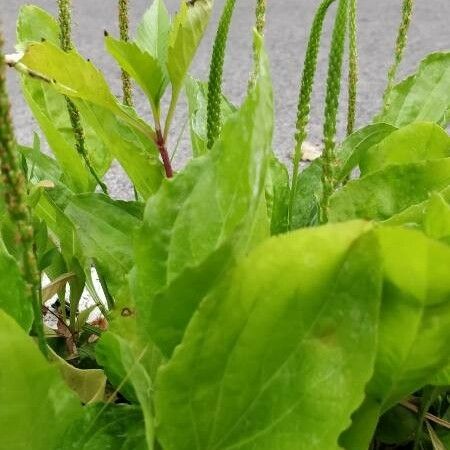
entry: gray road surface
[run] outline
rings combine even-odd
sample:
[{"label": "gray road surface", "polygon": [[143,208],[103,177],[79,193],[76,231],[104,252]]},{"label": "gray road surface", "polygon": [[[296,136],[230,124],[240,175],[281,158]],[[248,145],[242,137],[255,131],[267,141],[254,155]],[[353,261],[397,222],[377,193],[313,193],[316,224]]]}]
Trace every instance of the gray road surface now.
[{"label": "gray road surface", "polygon": [[[292,147],[299,79],[309,29],[318,0],[268,0],[267,47],[271,60],[276,100],[276,120],[275,149],[282,159],[287,161]],[[387,69],[391,61],[397,26],[399,21],[401,0],[360,0],[359,24],[360,36],[360,60],[361,68],[358,104],[358,125],[364,124],[378,111],[385,82]],[[111,84],[113,92],[120,94],[119,72],[113,61],[103,48],[103,30],[107,28],[113,35],[117,29],[116,8],[117,0],[74,0],[74,39],[80,51],[103,70]],[[450,0],[418,0],[407,52],[401,71],[402,76],[414,70],[422,58],[431,51],[450,49]],[[225,91],[231,100],[237,103],[242,100],[251,66],[251,28],[253,24],[254,0],[238,0],[228,47],[225,74]],[[37,128],[22,98],[15,74],[11,71],[8,78],[11,94],[17,135],[21,143],[30,143],[33,130]],[[324,45],[320,55],[318,79],[312,112],[311,141],[320,144],[321,132],[321,118],[328,46]],[[214,17],[192,67],[192,73],[203,79],[207,78],[211,46],[223,0],[216,0]],[[25,2],[21,0],[0,0],[0,20],[6,32],[6,50],[13,51],[15,40],[15,22],[19,8]],[[131,190],[116,167],[108,176],[108,183],[115,195],[126,198]],[[132,8],[131,20],[133,30],[151,0],[131,0]],[[182,164],[189,150],[189,139],[187,131],[182,141],[177,164]],[[56,0],[34,0],[36,4],[55,14]],[[148,118],[146,102],[142,94],[136,97],[137,109]],[[177,112],[174,129],[184,123],[186,107],[182,104]],[[165,0],[169,9],[173,13],[179,4],[178,0]],[[328,42],[332,22],[328,19],[324,43]],[[171,138],[172,146],[177,136],[174,132]]]}]

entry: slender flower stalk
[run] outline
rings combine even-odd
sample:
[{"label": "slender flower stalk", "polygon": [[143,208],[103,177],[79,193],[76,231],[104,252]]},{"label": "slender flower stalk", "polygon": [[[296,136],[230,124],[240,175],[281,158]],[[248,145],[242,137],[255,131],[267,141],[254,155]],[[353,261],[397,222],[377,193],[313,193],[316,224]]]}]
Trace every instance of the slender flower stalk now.
[{"label": "slender flower stalk", "polygon": [[[119,24],[120,38],[122,41],[129,42],[129,15],[128,17],[129,1],[127,0],[119,0],[118,7],[119,5]],[[124,70],[122,70],[121,75],[122,80],[123,100],[124,104],[128,106],[133,106],[132,89],[131,81],[128,73]]]},{"label": "slender flower stalk", "polygon": [[391,99],[390,99],[393,88],[394,87],[398,69],[401,63],[407,43],[408,35],[412,17],[414,5],[414,0],[403,0],[401,21],[397,36],[395,52],[394,61],[388,72],[388,83],[383,97],[384,103],[384,113],[389,108]]},{"label": "slender flower stalk", "polygon": [[221,16],[214,44],[210,69],[208,88],[207,121],[207,142],[208,148],[212,148],[221,131],[222,122],[221,113],[221,107],[222,89],[223,73],[226,45],[231,21],[236,1],[237,0],[227,0]]},{"label": "slender flower stalk", "polygon": [[[260,36],[264,36],[266,21],[266,0],[257,0],[255,15],[256,15],[256,22],[255,27],[257,32]],[[249,81],[249,90],[253,88],[255,84],[256,80],[258,76],[259,68],[260,53],[261,47],[258,43],[256,35],[253,41],[253,58],[254,62],[253,67],[253,71]]]},{"label": "slender flower stalk", "polygon": [[[76,149],[83,159],[89,171],[105,194],[107,194],[107,188],[100,178],[91,164],[86,150],[85,141],[85,136],[80,117],[79,112],[74,103],[66,96],[67,107],[75,139]],[[67,52],[71,51],[73,48],[71,38],[71,0],[58,0],[60,32],[60,44],[62,49]]]},{"label": "slender flower stalk", "polygon": [[323,0],[315,15],[311,29],[304,63],[298,104],[295,141],[295,147],[293,157],[293,172],[290,205],[290,218],[292,214],[293,203],[296,193],[297,182],[299,174],[300,164],[302,157],[302,147],[307,137],[307,130],[310,117],[311,99],[315,76],[317,68],[318,55],[320,47],[323,26],[326,15],[331,5],[336,0]]},{"label": "slender flower stalk", "polygon": [[358,78],[358,51],[357,28],[357,0],[350,0],[349,7],[349,64],[348,87],[348,101],[347,124],[347,135],[353,134],[356,118],[357,88]]},{"label": "slender flower stalk", "polygon": [[348,0],[340,0],[335,21],[329,59],[329,65],[327,83],[327,91],[325,103],[324,140],[323,163],[322,167],[323,171],[322,179],[323,193],[320,210],[320,222],[325,224],[328,220],[328,215],[329,201],[334,189],[335,183],[335,140],[337,125],[337,118],[341,88],[341,84],[344,52],[345,48],[345,40],[347,28],[348,6]]},{"label": "slender flower stalk", "polygon": [[2,50],[3,46],[3,38],[0,33],[0,164],[4,198],[9,216],[15,227],[17,246],[21,256],[19,261],[22,274],[27,286],[27,293],[34,312],[34,331],[38,338],[39,346],[43,354],[47,357],[47,348],[44,331],[41,304],[41,288],[40,277],[36,257],[34,239],[34,232],[30,212],[27,205],[27,196],[25,178],[19,164],[15,149],[16,148],[10,112],[10,106],[6,86],[6,65]]}]

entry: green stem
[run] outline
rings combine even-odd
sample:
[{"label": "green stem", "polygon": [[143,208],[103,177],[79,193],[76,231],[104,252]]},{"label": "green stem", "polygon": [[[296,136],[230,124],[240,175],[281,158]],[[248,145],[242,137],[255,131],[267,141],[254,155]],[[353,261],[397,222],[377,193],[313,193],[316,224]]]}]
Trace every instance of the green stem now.
[{"label": "green stem", "polygon": [[229,30],[236,0],[227,0],[224,7],[220,20],[214,44],[211,61],[208,88],[207,121],[207,145],[210,150],[213,146],[220,134],[222,125],[221,108],[223,72],[225,56],[226,45],[228,38]]},{"label": "green stem", "polygon": [[335,140],[337,124],[337,118],[341,88],[342,71],[348,11],[348,0],[340,0],[333,31],[331,48],[329,59],[329,65],[327,83],[327,91],[325,103],[324,139],[323,161],[322,165],[323,173],[322,177],[323,193],[320,209],[320,222],[325,224],[328,220],[328,215],[329,201],[335,186]]},{"label": "green stem", "polygon": [[37,335],[39,347],[44,356],[48,355],[42,315],[41,288],[40,275],[38,268],[35,247],[35,236],[30,212],[27,203],[27,197],[25,177],[20,167],[15,150],[16,146],[11,118],[9,98],[6,88],[6,65],[2,50],[3,46],[3,38],[0,33],[0,164],[4,199],[11,222],[15,225],[17,246],[20,250],[20,266],[22,274],[27,286],[27,293],[34,312],[34,331]]},{"label": "green stem", "polygon": [[[119,0],[118,7],[119,5],[119,24],[120,38],[122,41],[129,42],[129,16],[128,18],[129,0]],[[132,89],[131,80],[129,74],[124,70],[122,70],[121,75],[122,81],[123,101],[125,105],[132,107],[133,105]]]},{"label": "green stem", "polygon": [[407,43],[408,35],[412,17],[414,4],[414,0],[403,0],[402,11],[402,17],[396,41],[394,61],[388,72],[388,83],[383,97],[384,103],[384,112],[387,111],[390,105],[391,95],[395,82],[398,70],[402,60]]},{"label": "green stem", "polygon": [[[106,185],[102,181],[91,164],[89,160],[85,145],[85,138],[84,131],[82,126],[79,112],[74,103],[67,96],[66,99],[67,107],[75,139],[77,152],[78,152],[85,162],[87,168],[103,192],[107,195],[108,193]],[[71,0],[58,0],[60,33],[60,44],[63,51],[68,52],[73,49],[71,38]]]},{"label": "green stem", "polygon": [[175,89],[172,93],[171,100],[167,114],[165,122],[164,131],[163,136],[165,141],[167,141],[172,123],[173,121],[176,108],[180,94],[180,89]]},{"label": "green stem", "polygon": [[353,134],[356,118],[357,86],[358,80],[358,52],[357,29],[357,0],[350,0],[349,8],[349,65],[348,88],[348,101],[347,124],[347,135]]},{"label": "green stem", "polygon": [[291,221],[299,174],[300,164],[302,157],[302,146],[307,137],[307,128],[309,123],[311,99],[314,82],[317,66],[318,57],[324,21],[328,10],[331,5],[336,0],[324,0],[319,7],[314,18],[310,33],[304,64],[301,82],[297,112],[297,116],[295,140],[295,148],[293,154],[293,173],[289,209],[289,222],[291,225]]}]

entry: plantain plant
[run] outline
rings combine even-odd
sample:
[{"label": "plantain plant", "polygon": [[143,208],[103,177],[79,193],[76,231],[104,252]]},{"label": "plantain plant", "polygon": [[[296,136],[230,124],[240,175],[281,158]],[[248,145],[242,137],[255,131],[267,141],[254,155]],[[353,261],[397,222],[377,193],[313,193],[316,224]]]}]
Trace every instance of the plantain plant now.
[{"label": "plantain plant", "polygon": [[[214,43],[208,83],[191,77],[188,72],[211,16],[213,0],[182,0],[178,12],[171,18],[163,0],[154,0],[133,34],[128,21],[130,1],[118,0],[119,38],[105,32],[105,48],[120,66],[123,91],[119,100],[112,93],[102,73],[77,51],[71,39],[71,1],[58,0],[59,20],[37,6],[22,6],[17,23],[17,53],[0,57],[0,158],[2,177],[0,268],[0,413],[1,449],[251,450],[331,450],[450,449],[450,138],[446,131],[450,108],[450,52],[433,53],[423,60],[415,74],[396,84],[413,9],[413,0],[404,0],[394,59],[380,113],[356,132],[358,64],[358,2],[354,0],[322,0],[313,20],[301,77],[292,168],[279,161],[273,150],[274,104],[269,62],[264,45],[266,0],[256,0],[253,59],[246,97],[241,105],[232,105],[222,90],[222,76],[235,0],[226,0]],[[303,150],[308,134],[312,96],[325,18],[334,13],[325,98],[322,156],[309,164],[303,164]],[[16,69],[25,98],[53,155],[42,152],[37,135],[32,147],[21,146],[14,138],[5,83],[6,66]],[[172,160],[176,145],[169,140],[176,109],[183,94],[188,100],[192,158],[176,172]],[[121,165],[135,190],[135,200],[123,201],[112,198],[102,180],[114,160]],[[344,70],[348,60],[347,136],[339,142],[337,131]],[[147,96],[152,121],[143,120],[132,106],[138,95]],[[82,306],[82,291],[90,292],[90,304]]]}]

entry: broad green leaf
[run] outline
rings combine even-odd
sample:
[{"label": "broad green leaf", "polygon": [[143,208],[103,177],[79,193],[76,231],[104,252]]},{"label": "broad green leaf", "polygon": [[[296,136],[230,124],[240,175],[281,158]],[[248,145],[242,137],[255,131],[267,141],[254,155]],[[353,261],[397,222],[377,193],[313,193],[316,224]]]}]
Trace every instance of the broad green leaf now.
[{"label": "broad green leaf", "polygon": [[163,0],[154,0],[150,8],[145,13],[137,29],[135,40],[136,44],[144,51],[148,52],[152,56],[157,59],[164,68],[167,60],[169,34],[170,30],[170,17]]},{"label": "broad green leaf", "polygon": [[379,115],[375,120],[379,122],[385,122],[400,127],[418,121],[426,121],[440,123],[442,126],[449,122],[447,112],[450,105],[450,92],[448,88],[450,81],[450,53],[433,53],[425,58],[421,63],[416,74],[408,78],[394,88],[390,102],[390,106],[386,112]]},{"label": "broad green leaf", "polygon": [[430,239],[416,231],[385,227],[376,231],[381,248],[381,252],[384,263],[384,276],[383,295],[380,313],[378,347],[374,374],[366,389],[366,399],[354,416],[352,427],[343,436],[344,449],[352,450],[360,450],[368,447],[379,416],[407,396],[413,393],[428,383],[432,376],[444,368],[448,362],[448,344],[450,337],[450,247]]},{"label": "broad green leaf", "polygon": [[18,265],[14,258],[8,252],[0,238],[0,309],[4,311],[10,316],[27,332],[29,332],[34,319],[31,301],[27,293],[27,289],[22,277],[22,275]]},{"label": "broad green leaf", "polygon": [[63,94],[75,100],[84,100],[108,109],[130,125],[148,136],[152,136],[154,132],[145,122],[137,117],[132,110],[121,105],[111,92],[101,72],[91,63],[74,50],[67,52],[48,42],[42,43],[32,43],[27,46],[24,56],[19,63],[24,71],[31,70],[48,80],[47,84]]},{"label": "broad green leaf", "polygon": [[291,200],[292,202],[292,214],[289,218],[289,224],[291,230],[317,225],[319,220],[319,210],[320,200],[323,194],[322,175],[322,161],[318,159],[314,161],[300,174],[298,178],[294,196]]},{"label": "broad green leaf", "polygon": [[[319,206],[322,195],[322,160],[318,159],[305,168],[298,178],[295,194],[292,200],[292,217],[290,217],[290,225],[291,229],[295,229],[312,226],[318,223]],[[338,183],[344,181],[358,164],[360,159],[372,146],[377,144],[397,128],[390,125],[381,123],[367,126],[357,131],[348,137],[336,150],[337,162],[336,174]]]},{"label": "broad green leaf", "polygon": [[376,345],[377,316],[380,298],[381,276],[376,242],[370,233],[359,239],[372,226],[361,221],[289,233],[265,242],[238,265],[230,276],[207,297],[194,317],[181,344],[170,361],[160,369],[157,382],[156,403],[159,424],[158,437],[166,450],[200,449],[241,449],[280,450],[298,448],[337,450],[339,434],[349,425],[351,413],[363,398],[365,384],[372,374]]},{"label": "broad green leaf", "polygon": [[434,374],[428,382],[427,384],[433,385],[436,386],[443,386],[445,387],[450,386],[450,361],[445,367],[436,374]]},{"label": "broad green leaf", "polygon": [[98,369],[80,369],[71,365],[55,353],[51,352],[51,358],[55,361],[61,375],[67,386],[78,395],[81,402],[85,404],[100,402],[104,401],[106,384],[106,377],[103,371]]},{"label": "broad green leaf", "polygon": [[349,183],[331,197],[329,216],[331,222],[342,221],[358,218],[370,220],[385,220],[411,206],[422,202],[427,199],[430,193],[434,191],[439,191],[447,187],[450,183],[450,158],[423,162],[390,166]]},{"label": "broad green leaf", "polygon": [[39,138],[36,134],[35,137],[33,147],[25,147],[17,144],[17,149],[26,161],[26,176],[27,180],[35,184],[45,180],[48,180],[56,184],[59,182],[62,177],[61,169],[55,159],[47,155],[41,151]]},{"label": "broad green leaf", "polygon": [[79,255],[81,250],[80,251],[79,243],[74,226],[70,219],[65,215],[63,210],[55,203],[48,193],[44,193],[40,198],[39,201],[34,210],[35,214],[46,223],[51,233],[59,243],[59,246],[67,262],[69,262],[75,255]]},{"label": "broad green leaf", "polygon": [[131,400],[139,403],[142,409],[145,425],[145,433],[148,445],[148,449],[152,449],[154,440],[154,423],[152,405],[152,382],[148,373],[142,364],[142,360],[150,350],[150,344],[143,348],[140,354],[136,355],[131,346],[126,340],[112,332],[108,332],[103,335],[96,348],[96,356],[98,361],[104,368],[114,386],[120,390],[124,388],[123,392],[128,395]]},{"label": "broad green leaf", "polygon": [[168,80],[162,65],[157,59],[147,52],[142,50],[136,43],[117,40],[111,37],[107,37],[105,41],[107,49],[121,67],[136,81],[146,94],[150,100],[154,108],[158,110],[160,101],[168,84]]},{"label": "broad green leaf", "polygon": [[450,448],[450,430],[439,435],[439,437],[441,441],[445,447],[446,449]]},{"label": "broad green leaf", "polygon": [[181,0],[178,12],[175,17],[170,31],[168,51],[167,68],[174,92],[181,89],[182,84],[209,22],[213,3],[213,0],[199,0],[189,3]]},{"label": "broad green leaf", "polygon": [[64,182],[75,192],[81,193],[90,191],[95,185],[75,147],[75,143],[66,104],[64,97],[53,90],[48,86],[39,81],[33,79],[29,79],[24,77],[22,86],[25,99],[39,125],[42,130],[49,145],[64,174]]},{"label": "broad green leaf", "polygon": [[83,254],[86,259],[95,262],[97,268],[104,278],[109,290],[113,297],[122,295],[127,289],[128,283],[126,277],[133,264],[133,256],[132,239],[134,230],[141,222],[141,216],[142,212],[139,204],[115,201],[101,194],[84,194],[72,198],[65,210],[65,214],[74,224]]},{"label": "broad green leaf", "polygon": [[164,176],[163,168],[153,141],[146,136],[121,121],[108,110],[86,102],[78,102],[78,107],[84,119],[97,134],[98,138],[107,146],[110,152],[118,161],[132,182],[137,191],[142,197],[145,200],[157,191]]},{"label": "broad green leaf", "polygon": [[394,445],[400,445],[405,444],[413,440],[418,426],[418,416],[404,407],[405,406],[398,405],[388,411],[381,417],[377,427],[376,436],[377,440],[385,444]]},{"label": "broad green leaf", "polygon": [[99,365],[104,368],[109,380],[114,387],[117,388],[124,397],[131,402],[138,403],[137,397],[132,385],[127,374],[127,368],[125,365],[126,357],[129,353],[126,350],[125,357],[121,355],[125,352],[122,349],[127,343],[110,331],[102,334],[101,338],[96,345],[95,350],[96,359]]},{"label": "broad green leaf", "polygon": [[38,349],[35,341],[10,317],[0,310],[0,405],[0,414],[1,446],[6,449],[23,450],[42,450],[57,449],[69,425],[81,415],[81,406],[75,396],[64,383],[56,367],[48,363]]},{"label": "broad green leaf", "polygon": [[289,175],[286,166],[282,163],[273,155],[270,160],[266,192],[266,200],[268,212],[271,223],[271,235],[275,235],[287,232],[288,230],[288,219],[289,197],[290,190],[289,179]]},{"label": "broad green leaf", "polygon": [[439,126],[435,124],[427,122],[416,122],[393,132],[377,145],[371,147],[360,160],[360,167],[362,176],[382,169],[390,165],[396,165],[450,157],[450,138],[444,130]]},{"label": "broad green leaf", "polygon": [[[45,83],[24,77],[22,84],[25,97],[45,135],[50,146],[64,172],[65,177],[74,183],[77,192],[84,192],[90,190],[86,186],[95,187],[95,181],[91,176],[82,159],[75,149],[75,141],[71,123],[67,110],[66,100]],[[20,10],[17,28],[17,34],[19,45],[25,48],[28,43],[42,40],[47,41],[56,46],[59,46],[59,26],[56,20],[45,11],[37,7],[26,5]],[[98,140],[90,127],[83,123],[83,129],[85,136],[86,149],[90,163],[99,175],[103,176],[110,166],[111,158],[108,151]]]},{"label": "broad green leaf", "polygon": [[[419,227],[423,228],[424,221],[429,207],[431,198],[430,198],[420,203],[416,204],[393,216],[387,220],[382,223],[390,226],[397,226],[406,225],[412,227]],[[450,203],[450,186],[449,186],[438,192],[434,192],[431,196],[435,195],[439,195],[445,203]]]},{"label": "broad green leaf", "polygon": [[[206,122],[207,116],[207,106],[208,84],[188,76],[185,83],[185,87],[189,110],[189,120],[192,148],[194,157],[200,156],[208,151],[207,146],[207,126]],[[229,116],[236,111],[236,107],[229,102],[224,96],[222,96],[221,109],[221,116],[225,122]]]},{"label": "broad green leaf", "polygon": [[239,111],[230,117],[224,126],[222,136],[208,154],[194,160],[172,180],[164,181],[158,193],[149,199],[144,218],[144,224],[137,236],[135,244],[135,257],[137,272],[136,304],[142,331],[151,337],[166,355],[170,355],[174,347],[178,344],[191,317],[207,290],[232,262],[235,254],[242,254],[258,240],[269,235],[269,226],[264,201],[265,182],[271,147],[273,123],[273,103],[270,79],[265,59],[261,69],[261,77]]},{"label": "broad green leaf", "polygon": [[338,167],[337,174],[338,182],[342,182],[347,177],[351,174],[352,170],[356,168],[364,157],[366,153],[370,151],[373,147],[380,143],[398,129],[391,125],[383,123],[376,123],[364,127],[347,137],[337,150],[337,163]]},{"label": "broad green leaf", "polygon": [[99,404],[83,408],[83,416],[72,424],[70,428],[58,446],[58,450],[149,450],[146,441],[142,411],[137,406],[121,405],[103,405]]},{"label": "broad green leaf", "polygon": [[450,244],[450,205],[442,195],[435,193],[431,197],[427,206],[423,227],[426,234],[434,239],[443,240]]},{"label": "broad green leaf", "polygon": [[60,44],[59,43],[60,30],[57,23],[51,15],[46,11],[34,5],[25,5],[20,8],[17,23],[17,41],[21,47],[28,43],[33,42],[48,41],[56,45]]},{"label": "broad green leaf", "polygon": [[[76,192],[85,192],[95,185],[76,150],[72,129],[65,99],[59,94],[55,92],[47,85],[35,79],[22,77],[22,87],[24,96],[34,116],[38,122],[44,134],[51,149],[64,172],[67,184]],[[59,26],[53,17],[43,9],[27,4],[20,9],[17,25],[17,37],[19,46],[23,47],[32,42],[39,42],[43,39],[55,45],[59,45]]]}]

